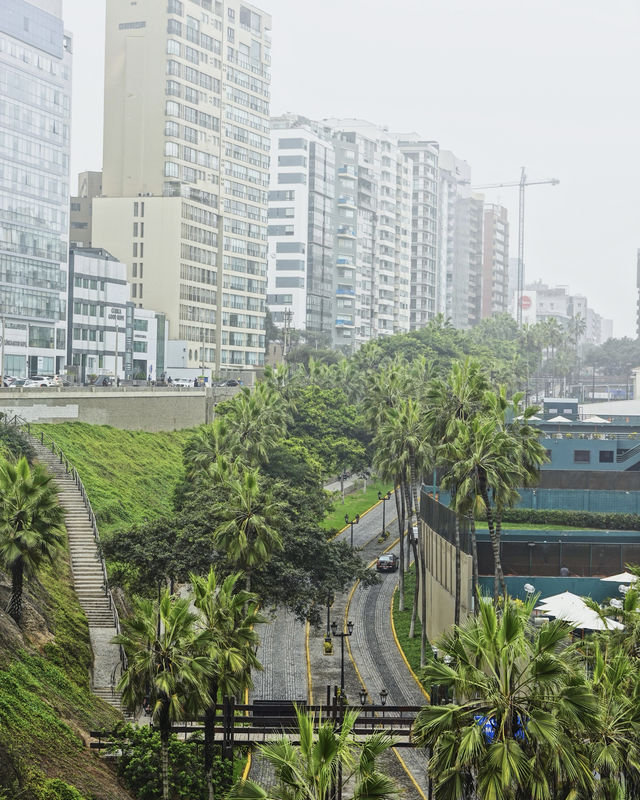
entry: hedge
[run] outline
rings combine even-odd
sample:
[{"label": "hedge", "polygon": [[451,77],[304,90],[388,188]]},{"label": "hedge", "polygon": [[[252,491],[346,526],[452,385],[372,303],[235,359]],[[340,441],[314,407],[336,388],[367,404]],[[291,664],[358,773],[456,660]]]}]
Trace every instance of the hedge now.
[{"label": "hedge", "polygon": [[566,525],[572,527],[612,530],[627,530],[640,531],[640,515],[628,513],[596,512],[556,509],[527,509],[518,508],[505,511],[502,522],[528,524]]}]

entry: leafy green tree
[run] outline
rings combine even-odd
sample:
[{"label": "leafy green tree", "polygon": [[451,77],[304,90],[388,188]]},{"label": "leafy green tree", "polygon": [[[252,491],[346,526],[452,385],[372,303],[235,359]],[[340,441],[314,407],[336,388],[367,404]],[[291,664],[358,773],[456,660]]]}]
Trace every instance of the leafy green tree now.
[{"label": "leafy green tree", "polygon": [[277,783],[273,788],[264,788],[250,780],[238,782],[229,793],[227,800],[318,800],[332,800],[337,781],[341,779],[343,787],[353,784],[351,800],[384,800],[393,797],[399,792],[393,780],[378,770],[375,760],[393,744],[393,739],[384,733],[376,733],[367,737],[363,743],[357,743],[352,733],[357,717],[355,712],[346,712],[339,731],[330,720],[319,723],[314,733],[314,716],[298,710],[297,717],[299,745],[292,745],[287,736],[276,742],[259,746],[260,754],[272,765]]},{"label": "leafy green tree", "polygon": [[258,596],[239,589],[238,584],[242,577],[241,573],[229,575],[223,581],[219,581],[215,571],[211,569],[206,577],[191,574],[190,578],[195,606],[201,614],[197,625],[208,632],[211,638],[210,655],[212,670],[208,687],[209,700],[204,713],[204,768],[209,787],[209,799],[213,800],[215,788],[213,770],[215,763],[215,718],[218,695],[240,697],[244,690],[252,688],[251,670],[261,670],[262,666],[254,652],[260,640],[254,626],[267,621],[258,611]]},{"label": "leafy green tree", "polygon": [[[116,730],[111,738],[110,752],[117,755],[116,764],[117,771],[127,787],[138,800],[156,800],[162,794],[162,749],[160,732],[148,726],[137,726],[126,724]],[[203,745],[199,734],[190,737],[188,741],[180,741],[175,734],[171,734],[168,742],[169,780],[169,797],[173,800],[206,800],[208,793],[203,764],[198,752]],[[216,797],[221,795],[231,782],[233,769],[231,762],[222,759],[215,754],[212,772]]]},{"label": "leafy green tree", "polygon": [[229,560],[239,569],[245,573],[246,590],[251,592],[251,579],[253,571],[258,567],[268,562],[273,553],[282,549],[282,539],[276,528],[282,511],[282,505],[273,499],[269,492],[263,489],[257,469],[245,469],[240,477],[233,477],[228,481],[229,495],[225,502],[216,504],[212,511],[223,520],[214,533],[214,541],[217,547],[226,554]]},{"label": "leafy green tree", "polygon": [[316,385],[308,385],[295,392],[293,400],[296,409],[289,430],[290,436],[304,442],[311,456],[321,464],[325,475],[334,475],[348,467],[355,471],[370,464],[368,452],[369,436],[356,406],[348,402],[345,391],[342,387],[320,388]]},{"label": "leafy green tree", "polygon": [[44,561],[53,562],[64,544],[64,512],[57,502],[57,490],[52,481],[52,477],[40,464],[30,468],[27,458],[23,456],[14,464],[6,460],[0,463],[0,561],[10,572],[12,582],[10,599],[6,611],[19,626],[22,620],[23,578],[35,575]]},{"label": "leafy green tree", "polygon": [[526,798],[550,798],[590,797],[595,781],[585,742],[598,724],[598,702],[588,683],[581,658],[568,646],[571,627],[563,621],[551,621],[540,627],[532,626],[531,617],[537,597],[523,604],[507,598],[500,614],[492,604],[480,601],[480,614],[443,636],[438,644],[442,658],[432,661],[423,671],[424,680],[453,696],[453,703],[426,706],[418,713],[412,734],[417,745],[430,748],[429,774],[434,782],[435,800],[456,800],[473,797],[479,800],[518,800]]},{"label": "leafy green tree", "polygon": [[190,598],[177,598],[165,591],[157,603],[143,598],[136,600],[134,614],[122,621],[122,632],[112,640],[123,647],[128,664],[117,686],[126,708],[138,712],[146,701],[152,707],[152,717],[160,732],[161,754],[162,800],[169,800],[169,742],[172,723],[203,710],[208,704],[208,680],[212,672],[210,656],[211,635],[209,631],[196,631],[197,614],[190,612]]}]

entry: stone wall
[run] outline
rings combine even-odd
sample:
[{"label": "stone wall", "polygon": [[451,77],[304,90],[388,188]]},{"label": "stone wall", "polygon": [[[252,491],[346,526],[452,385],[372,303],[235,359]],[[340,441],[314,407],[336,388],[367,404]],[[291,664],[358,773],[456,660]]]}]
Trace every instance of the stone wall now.
[{"label": "stone wall", "polygon": [[211,389],[187,389],[140,387],[112,387],[98,388],[90,387],[85,389],[65,388],[22,390],[0,389],[0,412],[12,416],[17,415],[29,422],[47,423],[78,422],[110,426],[124,430],[169,431],[197,426],[212,421],[216,404],[233,396],[239,391],[238,387],[218,387]]}]

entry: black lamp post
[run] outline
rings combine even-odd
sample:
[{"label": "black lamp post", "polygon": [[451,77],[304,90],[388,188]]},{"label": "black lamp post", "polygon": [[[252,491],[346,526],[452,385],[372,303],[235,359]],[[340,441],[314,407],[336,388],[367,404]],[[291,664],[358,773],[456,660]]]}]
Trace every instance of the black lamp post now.
[{"label": "black lamp post", "polygon": [[353,550],[353,528],[354,524],[358,524],[360,520],[360,515],[356,514],[352,520],[349,520],[349,515],[345,513],[345,523],[351,526],[350,535],[350,545]]},{"label": "black lamp post", "polygon": [[389,694],[385,687],[379,693],[381,704],[383,706],[385,706],[388,698],[388,694]]},{"label": "black lamp post", "polygon": [[360,703],[361,706],[365,706],[366,704],[368,694],[365,688],[361,687],[359,691],[359,695]]},{"label": "black lamp post", "polygon": [[384,495],[378,490],[378,500],[383,502],[383,511],[382,532],[382,536],[385,537],[386,524],[385,517],[386,507],[386,503],[391,497],[391,492],[389,491]]},{"label": "black lamp post", "polygon": [[338,626],[335,620],[331,624],[331,630],[334,637],[339,637],[341,641],[341,678],[340,682],[341,700],[342,701],[344,697],[344,640],[352,635],[353,629],[353,622],[348,620],[346,631],[338,633]]}]

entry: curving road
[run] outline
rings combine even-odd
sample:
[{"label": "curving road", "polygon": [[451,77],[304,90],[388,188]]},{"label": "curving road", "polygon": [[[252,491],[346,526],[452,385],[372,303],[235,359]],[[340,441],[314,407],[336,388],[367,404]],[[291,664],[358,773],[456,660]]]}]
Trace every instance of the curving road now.
[{"label": "curving road", "polygon": [[[353,634],[345,651],[345,689],[352,703],[358,703],[358,693],[363,683],[369,694],[370,702],[378,703],[378,692],[384,687],[389,693],[389,705],[423,705],[425,697],[403,660],[393,638],[390,617],[391,600],[397,581],[397,573],[381,576],[380,583],[371,587],[357,586],[350,592],[336,598],[331,610],[331,619],[341,624],[347,612],[354,625]],[[323,648],[324,630],[311,630],[308,642],[308,663],[305,627],[285,611],[278,609],[272,624],[262,628],[258,656],[265,667],[264,672],[256,674],[252,699],[308,699],[318,704],[325,701],[327,686],[339,685],[341,660],[339,640],[334,639],[335,655],[326,657]],[[427,794],[426,759],[422,751],[406,748],[395,757],[391,755],[384,759],[384,767],[397,781],[403,790],[403,796],[412,800],[424,800]],[[388,542],[378,543],[377,539],[382,530],[382,504],[379,503],[361,517],[359,524],[354,526],[354,544],[367,564],[388,547]],[[262,783],[270,784],[271,776],[261,759],[254,757],[250,774],[252,779]],[[386,506],[386,527],[396,538],[398,530],[393,497]],[[351,527],[347,527],[336,538],[349,541]],[[349,645],[357,670],[349,655]]]}]

